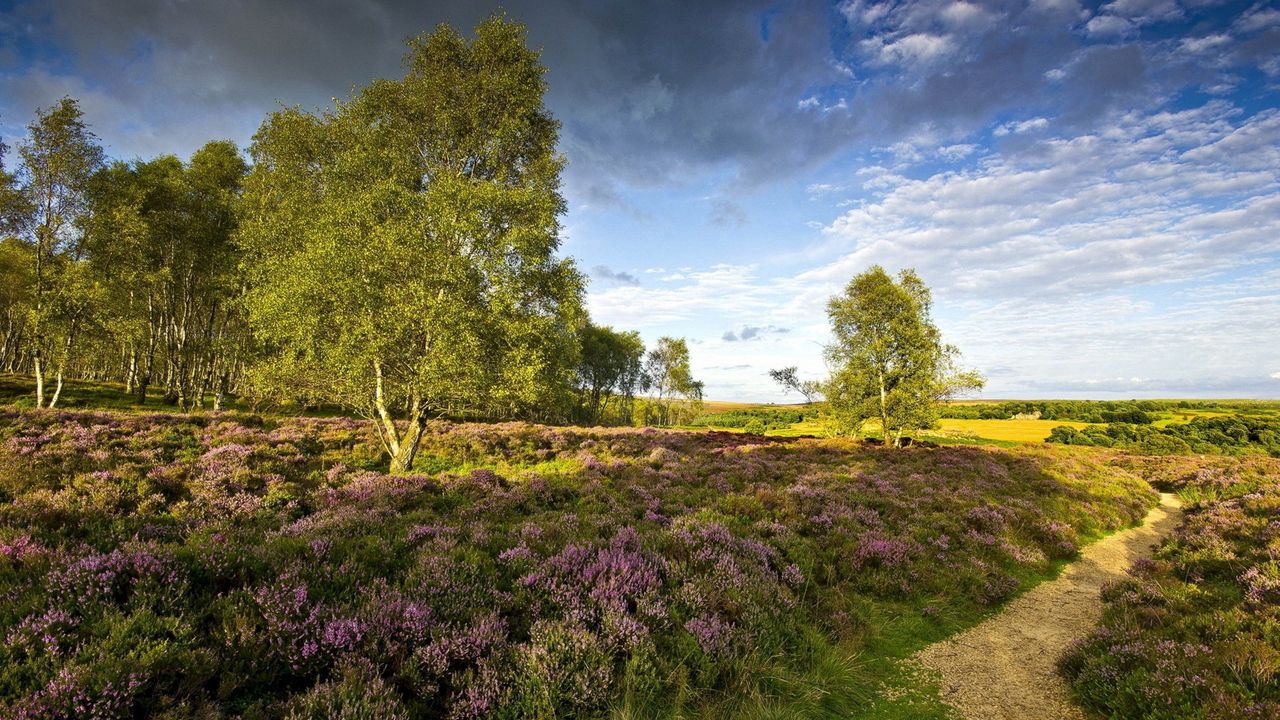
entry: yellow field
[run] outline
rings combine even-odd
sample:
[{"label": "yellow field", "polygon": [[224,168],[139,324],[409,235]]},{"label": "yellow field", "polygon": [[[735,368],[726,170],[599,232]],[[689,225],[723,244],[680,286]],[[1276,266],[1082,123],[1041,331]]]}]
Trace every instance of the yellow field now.
[{"label": "yellow field", "polygon": [[760,405],[759,402],[732,402],[724,400],[703,400],[703,413],[710,415],[713,413],[727,413],[732,410],[755,410],[761,407],[788,407],[785,405]]},{"label": "yellow field", "polygon": [[1179,409],[1171,413],[1171,417],[1167,417],[1157,420],[1152,424],[1158,427],[1163,427],[1173,424],[1185,424],[1197,417],[1218,417],[1231,415],[1231,413],[1215,411],[1192,409]]},{"label": "yellow field", "polygon": [[1055,426],[1070,426],[1078,429],[1088,427],[1087,423],[1054,420],[1020,419],[1001,420],[997,419],[954,419],[944,418],[939,421],[940,426],[939,435],[975,435],[982,438],[1016,442],[1043,442]]}]

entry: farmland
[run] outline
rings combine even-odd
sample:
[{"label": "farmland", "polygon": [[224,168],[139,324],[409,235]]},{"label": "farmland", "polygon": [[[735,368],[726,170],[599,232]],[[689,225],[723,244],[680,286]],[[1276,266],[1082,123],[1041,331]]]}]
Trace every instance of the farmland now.
[{"label": "farmland", "polygon": [[[944,405],[934,427],[921,430],[921,439],[941,445],[970,444],[1010,447],[1019,444],[1061,440],[1052,437],[1055,427],[1089,432],[1074,438],[1097,438],[1082,444],[1118,445],[1114,438],[1133,438],[1155,434],[1214,436],[1215,447],[1202,446],[1203,452],[1222,452],[1224,438],[1213,433],[1237,434],[1234,424],[1243,423],[1258,433],[1280,425],[1280,403],[1269,401],[1202,401],[1168,400],[1111,402],[1071,401],[992,401],[960,400]],[[705,403],[704,413],[694,419],[692,427],[706,427],[731,431],[748,431],[777,437],[822,436],[832,433],[822,403],[807,405],[754,405],[739,403]],[[880,435],[879,422],[871,418],[861,429],[861,436],[874,438]],[[1254,451],[1266,453],[1267,439],[1262,436]]]},{"label": "farmland", "polygon": [[732,433],[434,423],[412,475],[379,472],[381,451],[367,426],[348,419],[5,410],[0,425],[0,632],[0,706],[12,717],[330,717],[343,713],[371,717],[741,717],[760,716],[849,717],[893,674],[892,660],[980,619],[1007,597],[1051,574],[1088,539],[1135,522],[1155,500],[1145,481],[1092,450],[943,448],[892,451],[845,440],[787,440]]}]

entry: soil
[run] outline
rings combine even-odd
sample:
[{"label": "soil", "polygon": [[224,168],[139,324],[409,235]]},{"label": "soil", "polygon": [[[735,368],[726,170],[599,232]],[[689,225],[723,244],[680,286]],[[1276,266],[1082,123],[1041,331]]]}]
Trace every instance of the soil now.
[{"label": "soil", "polygon": [[1153,547],[1177,527],[1182,513],[1177,497],[1162,492],[1160,504],[1147,515],[1140,526],[1113,534],[1084,548],[1081,558],[1067,567],[1058,578],[1041,584],[1009,603],[1002,611],[967,631],[925,648],[914,659],[938,676],[941,698],[967,720],[1083,720],[1087,716],[1071,701],[1067,683],[1056,673],[1056,662],[1072,641],[1088,633],[1103,612],[1100,591],[1105,582],[1122,577],[1133,561],[1151,556]]}]

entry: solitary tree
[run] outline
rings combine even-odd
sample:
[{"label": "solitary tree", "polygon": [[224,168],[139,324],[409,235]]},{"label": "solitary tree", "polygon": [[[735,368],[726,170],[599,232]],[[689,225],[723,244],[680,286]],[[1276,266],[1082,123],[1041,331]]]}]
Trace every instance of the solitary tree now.
[{"label": "solitary tree", "polygon": [[84,122],[78,103],[73,98],[65,98],[48,110],[38,110],[35,122],[28,126],[29,136],[17,147],[22,163],[23,192],[30,215],[24,223],[32,249],[34,282],[30,325],[33,354],[37,405],[46,407],[45,373],[51,358],[56,374],[56,388],[47,406],[55,405],[61,392],[64,373],[78,333],[96,302],[85,294],[93,289],[79,265],[83,255],[82,230],[89,206],[87,192],[91,178],[103,162],[103,152]]},{"label": "solitary tree", "polygon": [[268,117],[251,146],[255,167],[246,181],[240,238],[249,285],[246,298],[250,323],[270,357],[258,370],[258,378],[299,398],[342,403],[373,420],[395,473],[409,470],[430,415],[469,410],[509,413],[562,399],[574,372],[575,331],[582,321],[582,278],[569,260],[558,259],[561,157],[555,153],[558,125],[544,106],[544,71],[535,52],[526,47],[524,26],[494,17],[480,24],[471,43],[447,26],[410,40],[403,79],[376,81],[321,116],[287,108]]},{"label": "solitary tree", "polygon": [[825,389],[828,403],[842,430],[857,432],[868,419],[879,419],[884,445],[900,446],[903,436],[934,424],[940,403],[960,391],[980,388],[984,381],[976,372],[960,371],[956,364],[958,349],[942,343],[940,333],[931,318],[931,297],[928,289],[913,269],[902,270],[896,280],[878,265],[852,279],[843,294],[832,298],[827,306],[835,340],[826,350],[832,373]]},{"label": "solitary tree", "polygon": [[637,331],[615,331],[611,327],[588,324],[581,333],[581,352],[578,367],[578,380],[586,422],[598,422],[605,415],[611,400],[615,404],[619,418],[624,421],[630,421],[630,406],[642,379],[645,347]]},{"label": "solitary tree", "polygon": [[689,350],[684,338],[662,337],[648,354],[645,363],[645,376],[650,390],[654,393],[659,413],[659,423],[665,425],[671,422],[673,400],[697,404],[702,401],[704,384],[694,380],[691,371]]},{"label": "solitary tree", "polygon": [[822,382],[813,380],[800,380],[798,376],[798,369],[795,365],[780,369],[770,369],[769,376],[787,392],[795,391],[804,397],[806,404],[812,404],[822,393]]}]

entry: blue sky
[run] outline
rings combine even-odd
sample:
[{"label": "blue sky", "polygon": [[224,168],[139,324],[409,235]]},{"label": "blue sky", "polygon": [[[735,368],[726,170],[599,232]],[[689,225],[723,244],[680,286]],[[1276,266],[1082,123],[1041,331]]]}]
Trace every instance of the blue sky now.
[{"label": "blue sky", "polygon": [[[870,264],[916,268],[935,291],[935,313],[945,335],[989,378],[988,397],[1280,397],[1280,7],[1276,3],[1157,0],[994,2],[636,2],[518,0],[502,4],[509,16],[524,21],[549,70],[548,104],[563,124],[561,149],[568,159],[563,247],[592,278],[587,302],[597,323],[689,338],[696,372],[714,399],[784,400],[765,375],[769,368],[796,364],[806,376],[822,375],[826,299]],[[12,146],[35,109],[68,94],[77,97],[110,154],[122,158],[189,153],[208,139],[230,138],[245,146],[266,112],[282,104],[320,107],[372,78],[398,74],[403,38],[444,21],[466,28],[496,8],[488,3],[378,2],[199,2],[67,0],[0,4],[0,132]]]}]

